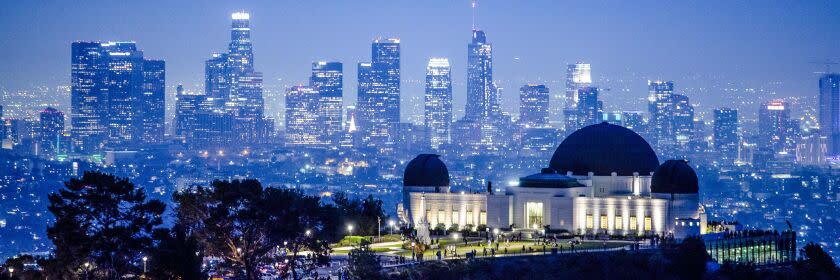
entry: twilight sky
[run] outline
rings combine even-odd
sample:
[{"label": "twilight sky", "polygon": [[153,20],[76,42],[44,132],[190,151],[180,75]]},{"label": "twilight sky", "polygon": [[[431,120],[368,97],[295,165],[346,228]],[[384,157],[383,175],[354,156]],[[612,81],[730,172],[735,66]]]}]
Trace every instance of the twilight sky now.
[{"label": "twilight sky", "polygon": [[[402,41],[402,68],[404,80],[421,80],[429,57],[449,57],[452,65],[456,104],[463,104],[466,56],[471,21],[469,0],[409,1],[3,1],[0,15],[0,88],[23,91],[34,86],[68,84],[70,43],[76,40],[133,40],[149,57],[167,60],[167,86],[184,83],[187,88],[198,89],[203,77],[203,63],[213,51],[224,51],[229,38],[230,13],[239,10],[250,11],[257,70],[265,74],[267,86],[278,88],[307,81],[312,60],[337,60],[345,63],[345,95],[349,101],[355,100],[356,62],[370,60],[370,41],[377,36],[399,37]],[[779,83],[778,90],[783,96],[816,94],[817,73],[825,67],[811,62],[840,58],[840,1],[488,1],[479,1],[477,24],[486,31],[495,53],[494,76],[505,89],[505,99],[514,102],[519,86],[530,81],[541,81],[559,87],[567,63],[580,60],[592,63],[595,80],[633,78],[631,95],[645,96],[645,79],[673,79],[678,88],[708,86],[711,80],[735,81],[753,85]],[[423,87],[420,83],[405,82],[402,90],[408,96],[421,94]]]}]

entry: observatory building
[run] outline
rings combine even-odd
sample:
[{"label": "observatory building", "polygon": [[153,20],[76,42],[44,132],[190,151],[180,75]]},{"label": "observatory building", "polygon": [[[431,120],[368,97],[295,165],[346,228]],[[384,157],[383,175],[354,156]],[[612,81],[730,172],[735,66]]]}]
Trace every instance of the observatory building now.
[{"label": "observatory building", "polygon": [[447,168],[438,155],[420,154],[407,165],[404,175],[403,201],[398,207],[398,213],[403,221],[412,225],[427,223],[433,228],[442,224],[446,229],[456,224],[462,227],[469,225],[518,230],[553,230],[566,231],[573,234],[646,235],[673,236],[678,239],[700,234],[705,216],[699,204],[697,175],[687,162],[682,160],[668,160],[661,164],[652,148],[643,138],[631,130],[617,125],[602,123],[585,127],[569,135],[557,148],[548,166],[537,173],[520,178],[517,185],[508,187],[502,192],[496,193],[490,185],[485,193],[450,192],[450,180]]}]

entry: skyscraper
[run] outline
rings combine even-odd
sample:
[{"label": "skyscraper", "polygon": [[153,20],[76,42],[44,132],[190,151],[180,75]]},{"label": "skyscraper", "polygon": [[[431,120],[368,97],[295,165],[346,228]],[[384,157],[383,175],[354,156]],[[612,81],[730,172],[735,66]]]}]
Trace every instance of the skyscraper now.
[{"label": "skyscraper", "polygon": [[650,115],[649,128],[649,134],[653,143],[657,148],[661,148],[662,146],[674,143],[676,139],[673,127],[673,117],[674,101],[673,97],[674,84],[670,81],[666,82],[662,81],[648,81],[649,90],[648,107]]},{"label": "skyscraper", "polygon": [[[205,62],[205,93],[208,97],[217,99],[218,100],[223,100],[227,99],[229,95],[230,83],[228,80],[227,69],[227,53],[213,53],[210,59]],[[219,106],[223,106],[223,104],[219,104]]]},{"label": "skyscraper", "polygon": [[107,93],[105,89],[105,68],[104,63],[107,55],[100,42],[73,42],[71,48],[71,113],[72,141],[76,151],[83,153],[93,153],[103,145],[107,135]]},{"label": "skyscraper", "polygon": [[597,87],[587,86],[578,89],[577,100],[577,119],[578,123],[575,129],[582,128],[591,125],[600,123],[602,120],[602,105],[598,98],[599,89]]},{"label": "skyscraper", "polygon": [[286,137],[285,141],[286,145],[295,146],[306,146],[313,147],[322,145],[322,135],[324,131],[322,126],[319,122],[319,105],[320,95],[317,89],[307,86],[295,86],[287,89],[285,98],[286,102],[285,118],[286,126]]},{"label": "skyscraper", "polygon": [[143,64],[143,85],[141,99],[141,119],[142,123],[141,140],[144,143],[160,143],[164,141],[165,119],[165,62],[162,60],[145,60]]},{"label": "skyscraper", "polygon": [[263,80],[263,74],[254,70],[254,57],[251,39],[250,14],[243,12],[236,12],[231,15],[231,39],[226,53],[215,53],[205,63],[205,90],[208,100],[214,100],[213,111],[224,110],[228,116],[233,118],[232,124],[232,130],[236,135],[230,137],[239,140],[235,143],[245,144],[262,142],[273,129],[272,121],[264,117]]},{"label": "skyscraper", "polygon": [[723,161],[728,164],[732,164],[737,159],[739,139],[738,134],[738,112],[736,109],[726,108],[722,108],[713,110],[714,118],[713,138],[715,151],[719,152]]},{"label": "skyscraper", "polygon": [[339,62],[327,62],[321,61],[312,63],[312,73],[310,79],[310,86],[315,88],[320,95],[318,103],[318,115],[320,125],[324,131],[322,142],[334,146],[338,145],[342,130],[343,80],[343,64]]},{"label": "skyscraper", "polygon": [[41,154],[53,156],[61,151],[62,147],[60,147],[61,139],[64,129],[64,113],[52,107],[49,107],[40,112],[39,119],[38,139],[39,153]]},{"label": "skyscraper", "polygon": [[107,49],[106,76],[106,89],[108,97],[108,146],[120,148],[127,148],[138,143],[142,130],[142,91],[144,83],[143,70],[143,53],[136,48],[136,44],[132,42],[115,42],[102,44]]},{"label": "skyscraper", "polygon": [[759,110],[758,129],[759,139],[758,143],[761,148],[772,150],[774,152],[793,152],[795,148],[795,138],[798,125],[791,118],[791,111],[789,103],[781,100],[772,100],[762,104]]},{"label": "skyscraper", "polygon": [[207,99],[206,94],[190,92],[185,92],[182,85],[178,85],[176,93],[175,116],[175,125],[174,135],[188,142],[193,140],[193,135],[198,126],[198,115],[204,110],[212,110],[211,106],[205,103]]},{"label": "skyscraper", "polygon": [[370,63],[359,63],[358,98],[359,123],[364,135],[362,141],[368,145],[380,148],[388,142],[395,124],[399,123],[400,117],[400,40],[395,38],[377,39],[372,42],[372,58]]},{"label": "skyscraper", "polygon": [[128,148],[140,143],[146,130],[150,135],[163,134],[163,97],[165,65],[162,61],[144,59],[143,52],[137,49],[135,42],[74,42],[72,46],[71,69],[71,117],[73,143],[77,151],[83,153],[94,153],[106,144],[115,148]]},{"label": "skyscraper", "polygon": [[426,71],[426,75],[424,105],[424,119],[426,136],[431,144],[432,149],[439,149],[441,145],[450,144],[450,139],[451,125],[453,120],[452,107],[452,97],[451,70],[448,58],[431,58],[428,63]]},{"label": "skyscraper", "polygon": [[472,39],[468,46],[467,85],[467,100],[465,114],[465,119],[474,121],[487,122],[493,121],[493,118],[497,117],[499,112],[499,98],[493,82],[493,67],[492,44],[487,42],[485,32],[475,29],[472,32]]},{"label": "skyscraper", "polygon": [[820,93],[819,98],[819,121],[821,134],[827,137],[828,156],[840,156],[840,74],[836,73],[822,75],[819,82]]},{"label": "skyscraper", "polygon": [[671,98],[673,101],[672,117],[671,115],[674,136],[677,144],[684,145],[688,144],[694,137],[694,107],[691,105],[687,96],[678,94],[673,94]]},{"label": "skyscraper", "polygon": [[520,113],[519,124],[527,128],[540,128],[548,126],[549,118],[549,90],[545,85],[530,84],[520,87]]},{"label": "skyscraper", "polygon": [[[578,108],[579,98],[579,90],[583,88],[588,87],[592,84],[591,73],[591,65],[587,63],[579,62],[572,64],[568,64],[567,69],[565,83],[565,95],[559,92],[555,99],[559,101],[563,101],[564,105],[562,111],[564,118],[564,127],[568,134],[581,127],[580,125],[582,122],[578,120],[579,114]],[[562,106],[555,106],[559,111]]]}]

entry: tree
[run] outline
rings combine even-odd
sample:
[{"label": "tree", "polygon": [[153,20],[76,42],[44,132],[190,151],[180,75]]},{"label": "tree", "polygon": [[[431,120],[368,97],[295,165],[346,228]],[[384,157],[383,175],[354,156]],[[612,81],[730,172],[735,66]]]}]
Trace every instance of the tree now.
[{"label": "tree", "polygon": [[665,257],[670,261],[671,265],[672,271],[682,279],[701,279],[706,271],[706,263],[709,258],[706,250],[704,241],[698,237],[689,237],[674,246],[667,246],[664,253]]},{"label": "tree", "polygon": [[837,266],[833,261],[830,255],[828,255],[818,243],[810,242],[801,249],[801,255],[803,258],[797,262],[796,267],[802,275],[809,279],[835,279],[840,271]]},{"label": "tree", "polygon": [[[296,191],[262,187],[257,180],[214,181],[212,188],[196,187],[174,195],[180,224],[190,223],[185,232],[191,232],[205,247],[207,255],[224,259],[222,266],[231,272],[249,279],[257,279],[259,275],[258,268],[262,265],[284,263],[280,270],[298,279],[298,268],[310,271],[312,267],[328,263],[329,243],[336,240],[338,212],[334,207],[323,205],[318,197],[304,195]],[[308,258],[301,258],[298,254],[303,251],[310,251]]]},{"label": "tree", "polygon": [[343,193],[338,193],[333,196],[333,200],[340,213],[341,221],[345,224],[352,224],[354,227],[354,234],[361,235],[376,236],[380,225],[379,222],[387,220],[382,207],[382,201],[377,199],[370,195],[362,200],[354,200],[350,199]]},{"label": "tree", "polygon": [[381,269],[381,265],[378,257],[373,250],[370,249],[369,244],[364,240],[359,247],[353,249],[349,252],[348,269],[349,276],[353,279],[382,279]]},{"label": "tree", "polygon": [[160,229],[155,231],[154,236],[156,244],[150,258],[151,275],[156,279],[171,279],[194,280],[205,279],[207,278],[202,269],[202,264],[204,256],[202,250],[196,237],[187,235],[186,231],[182,225],[176,225],[171,229]]},{"label": "tree", "polygon": [[65,187],[57,192],[49,195],[50,204],[48,208],[56,218],[55,223],[47,227],[47,234],[55,247],[55,263],[63,278],[81,274],[85,262],[91,263],[91,277],[114,279],[126,274],[138,274],[142,271],[138,266],[143,255],[151,249],[153,228],[161,224],[161,216],[166,206],[159,200],[147,200],[144,192],[126,179],[98,172],[85,172],[81,179],[74,178],[65,183]]}]

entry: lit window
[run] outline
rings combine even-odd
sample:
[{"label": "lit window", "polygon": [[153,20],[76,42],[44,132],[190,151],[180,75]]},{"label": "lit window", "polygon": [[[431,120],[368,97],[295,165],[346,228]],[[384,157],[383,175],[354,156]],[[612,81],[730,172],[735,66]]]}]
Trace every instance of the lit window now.
[{"label": "lit window", "polygon": [[608,229],[608,219],[606,215],[601,215],[600,220],[600,228],[603,229]]},{"label": "lit window", "polygon": [[616,216],[615,219],[615,229],[618,230],[622,230],[623,228],[623,218],[620,216]]},{"label": "lit window", "polygon": [[645,217],[644,220],[644,230],[647,231],[651,231],[651,225],[652,221],[651,217]]},{"label": "lit window", "polygon": [[586,229],[592,229],[594,226],[594,220],[592,215],[587,215],[586,218],[586,225],[585,223]]},{"label": "lit window", "polygon": [[637,228],[638,224],[637,219],[635,216],[631,216],[629,219],[629,229],[632,230],[637,230]]},{"label": "lit window", "polygon": [[437,220],[437,221],[438,222],[433,225],[431,226],[436,226],[437,223],[444,223],[445,223],[446,219],[445,215],[445,211],[441,210],[438,211]]},{"label": "lit window", "polygon": [[486,211],[481,211],[480,214],[480,218],[479,216],[480,221],[479,224],[486,225],[487,223],[487,215]]}]

